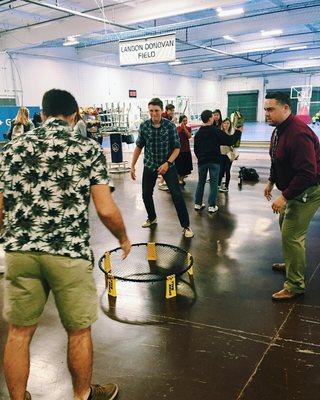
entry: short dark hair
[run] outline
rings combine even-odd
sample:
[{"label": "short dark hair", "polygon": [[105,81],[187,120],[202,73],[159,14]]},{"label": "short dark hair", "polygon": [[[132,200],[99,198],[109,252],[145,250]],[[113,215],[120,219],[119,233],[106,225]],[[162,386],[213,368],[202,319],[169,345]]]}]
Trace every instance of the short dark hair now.
[{"label": "short dark hair", "polygon": [[160,98],[153,98],[149,101],[148,106],[150,105],[159,106],[163,111],[163,103]]},{"label": "short dark hair", "polygon": [[210,118],[212,117],[213,113],[211,110],[204,110],[201,114],[201,119],[203,123],[207,123]]},{"label": "short dark hair", "polygon": [[270,92],[266,94],[265,99],[274,99],[279,103],[283,105],[287,104],[291,109],[291,100],[288,94],[283,92],[277,91],[275,92]]},{"label": "short dark hair", "polygon": [[176,107],[172,104],[167,104],[165,108],[167,112],[167,110],[174,110],[175,108]]},{"label": "short dark hair", "polygon": [[68,116],[73,114],[78,111],[78,106],[77,102],[72,94],[66,91],[57,89],[51,89],[45,93],[42,99],[42,110],[46,117],[50,117],[50,116],[54,117],[59,115]]},{"label": "short dark hair", "polygon": [[188,117],[185,115],[180,115],[179,119],[179,123],[182,123],[183,119]]}]

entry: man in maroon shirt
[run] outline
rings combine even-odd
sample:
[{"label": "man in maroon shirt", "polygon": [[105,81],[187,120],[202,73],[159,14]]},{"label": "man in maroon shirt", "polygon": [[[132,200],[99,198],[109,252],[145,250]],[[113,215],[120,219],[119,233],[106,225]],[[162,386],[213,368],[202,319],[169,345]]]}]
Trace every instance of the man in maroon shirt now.
[{"label": "man in maroon shirt", "polygon": [[272,191],[275,184],[282,194],[274,200],[271,206],[274,212],[280,214],[279,220],[281,231],[283,252],[285,263],[274,264],[273,267],[279,269],[283,268],[286,272],[286,279],[283,289],[272,295],[273,299],[279,301],[292,299],[304,293],[305,289],[305,271],[306,267],[305,252],[305,238],[311,220],[320,206],[320,147],[318,138],[308,126],[291,113],[289,97],[281,92],[267,94],[264,107],[267,120],[270,126],[275,126],[270,144],[271,167],[269,181],[264,190],[264,195],[269,202],[272,197]]},{"label": "man in maroon shirt", "polygon": [[165,112],[162,113],[162,117],[170,120],[171,121],[173,120],[174,116],[175,106],[172,104],[167,104],[165,108]]}]

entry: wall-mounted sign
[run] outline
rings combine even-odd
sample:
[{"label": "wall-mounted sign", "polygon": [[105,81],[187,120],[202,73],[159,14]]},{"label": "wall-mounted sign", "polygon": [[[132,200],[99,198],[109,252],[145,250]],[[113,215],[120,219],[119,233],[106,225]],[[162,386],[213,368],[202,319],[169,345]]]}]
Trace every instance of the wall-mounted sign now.
[{"label": "wall-mounted sign", "polygon": [[168,35],[161,35],[150,37],[141,38],[123,41],[119,41],[119,56],[121,65],[130,65],[139,64],[156,63],[170,61],[174,61],[176,57],[175,51],[176,49],[175,34],[170,34]]},{"label": "wall-mounted sign", "polygon": [[137,96],[137,91],[135,90],[129,90],[129,98],[136,98]]}]

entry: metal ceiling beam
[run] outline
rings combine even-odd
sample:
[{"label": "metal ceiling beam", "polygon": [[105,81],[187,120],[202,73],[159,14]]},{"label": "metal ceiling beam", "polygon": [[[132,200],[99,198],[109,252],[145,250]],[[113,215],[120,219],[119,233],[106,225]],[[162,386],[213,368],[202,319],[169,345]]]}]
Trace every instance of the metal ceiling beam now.
[{"label": "metal ceiling beam", "polygon": [[[204,58],[206,54],[198,54],[196,55],[192,55],[184,57],[179,57],[179,59],[182,63],[182,65],[189,65],[201,63],[206,62],[215,62],[215,61],[219,62],[226,61],[226,60],[234,58],[235,57],[212,57],[208,56],[208,58]],[[284,49],[278,49],[275,51],[261,51],[261,54],[255,54],[254,57],[268,57],[272,55],[280,56],[280,55],[285,53],[292,54],[293,56],[293,51],[288,50]],[[303,51],[305,55],[307,52],[316,50],[320,50],[320,40],[313,43],[314,47],[311,47],[306,50],[305,48]],[[247,60],[247,58],[244,59]]]},{"label": "metal ceiling beam", "polygon": [[58,6],[51,4],[46,3],[35,0],[23,0],[24,2],[34,4],[43,7],[66,13],[70,15],[72,15],[84,18],[89,19],[109,25],[125,29],[131,29],[127,27],[127,26],[115,23],[103,18],[98,17],[88,14]]},{"label": "metal ceiling beam", "polygon": [[314,33],[318,32],[316,28],[311,24],[305,24],[305,25],[310,31],[310,32]]},{"label": "metal ceiling beam", "polygon": [[179,42],[181,42],[189,45],[196,48],[205,50],[210,52],[213,53],[221,54],[244,60],[251,62],[255,64],[262,65],[270,67],[274,69],[290,72],[297,72],[289,68],[285,68],[264,62],[252,59],[248,57],[240,56],[242,55],[237,55],[224,51],[205,46],[202,46],[194,44],[179,40]]}]

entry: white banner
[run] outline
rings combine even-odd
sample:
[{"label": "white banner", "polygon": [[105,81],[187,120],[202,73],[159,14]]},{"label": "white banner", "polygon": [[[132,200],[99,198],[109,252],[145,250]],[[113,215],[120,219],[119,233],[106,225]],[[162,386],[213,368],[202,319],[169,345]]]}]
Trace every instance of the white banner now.
[{"label": "white banner", "polygon": [[163,62],[170,61],[174,61],[176,56],[175,53],[176,48],[175,39],[175,34],[171,34],[165,35],[141,38],[125,41],[119,41],[119,51],[120,65],[125,65],[142,64]]}]

